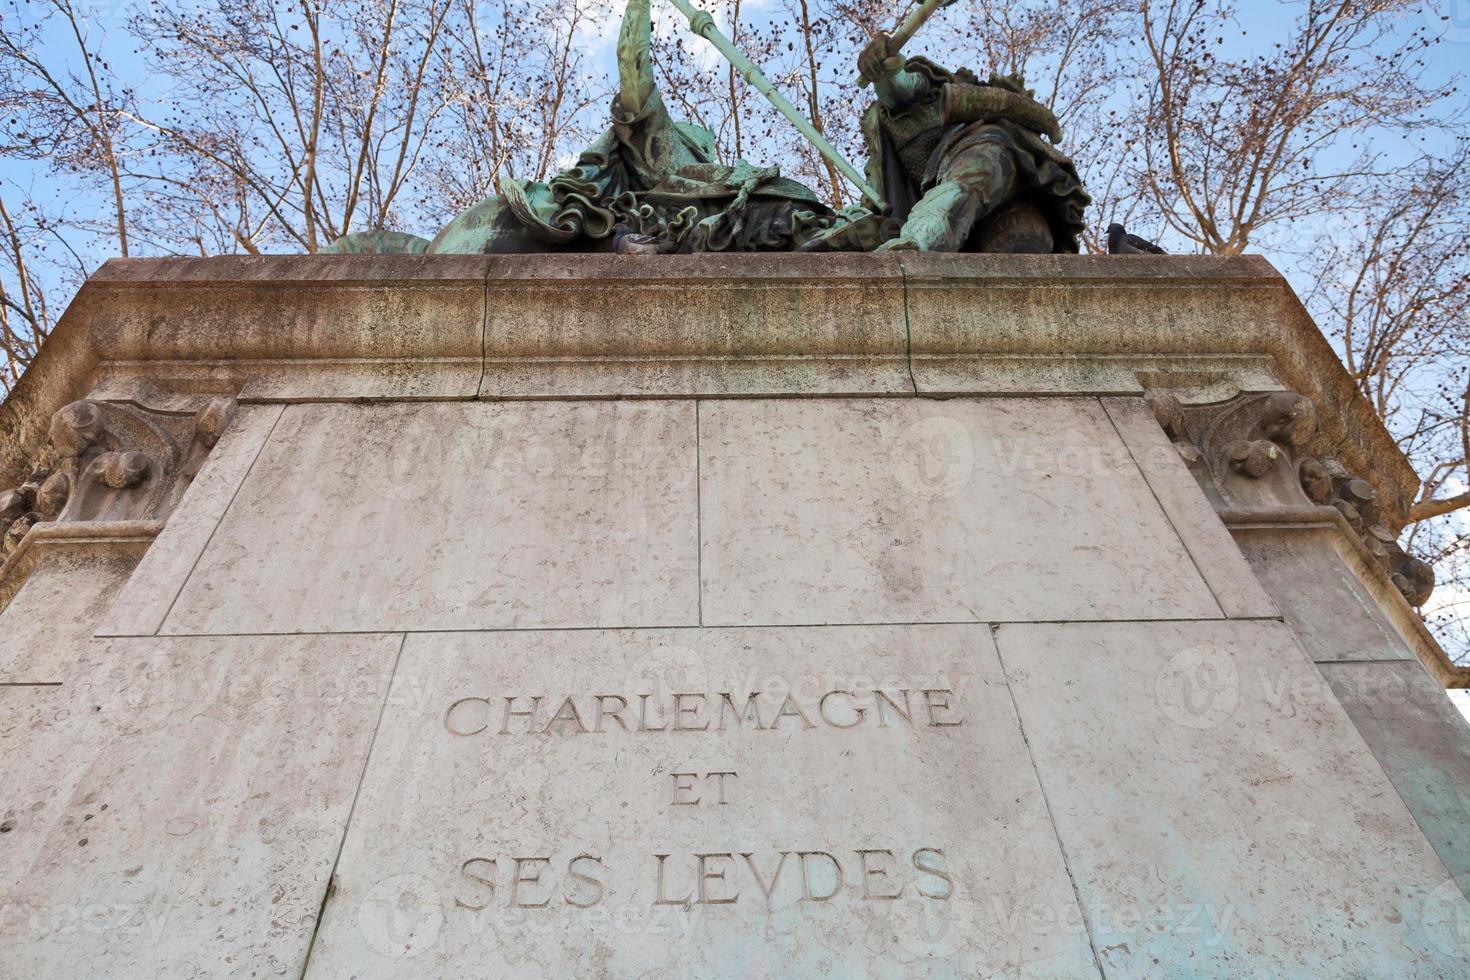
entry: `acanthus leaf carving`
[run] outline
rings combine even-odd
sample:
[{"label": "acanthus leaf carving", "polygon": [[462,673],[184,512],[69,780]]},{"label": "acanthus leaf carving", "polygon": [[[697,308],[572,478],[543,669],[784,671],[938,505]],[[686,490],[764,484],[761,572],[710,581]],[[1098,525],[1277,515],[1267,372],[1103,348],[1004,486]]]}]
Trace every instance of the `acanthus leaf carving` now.
[{"label": "acanthus leaf carving", "polygon": [[1145,396],[1157,419],[1211,498],[1221,510],[1248,510],[1311,505],[1334,507],[1412,606],[1422,606],[1435,588],[1433,567],[1405,553],[1385,520],[1375,487],[1349,472],[1334,457],[1310,455],[1306,450],[1317,431],[1316,409],[1308,398],[1290,391],[1238,395],[1224,402],[1188,405],[1173,391],[1152,391]]},{"label": "acanthus leaf carving", "polygon": [[37,466],[23,484],[0,493],[0,553],[10,554],[33,525],[45,521],[143,520],[167,517],[232,419],[237,405],[232,398],[213,399],[195,414],[156,412],[135,405],[83,399],[66,405],[52,416],[44,458],[54,459],[54,467]]}]

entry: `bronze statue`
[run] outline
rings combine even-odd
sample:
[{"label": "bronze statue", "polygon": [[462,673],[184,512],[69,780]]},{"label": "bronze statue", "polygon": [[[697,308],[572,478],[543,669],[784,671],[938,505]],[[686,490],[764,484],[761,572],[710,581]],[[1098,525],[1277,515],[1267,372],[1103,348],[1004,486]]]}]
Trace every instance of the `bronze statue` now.
[{"label": "bronze statue", "polygon": [[921,57],[903,58],[890,35],[883,33],[873,38],[858,58],[861,76],[872,81],[879,99],[863,114],[862,129],[869,152],[868,179],[885,199],[892,217],[903,222],[898,237],[884,243],[878,250],[1029,252],[1076,252],[1088,199],[1072,162],[1053,145],[1062,136],[1054,115],[1027,91],[1018,77],[993,75],[984,83],[968,70],[949,71]]},{"label": "bronze statue", "polygon": [[759,168],[740,160],[731,165],[718,162],[713,135],[701,126],[672,119],[655,84],[650,53],[650,0],[628,0],[617,47],[619,87],[612,106],[612,126],[580,156],[575,166],[544,183],[532,181],[504,183],[504,197],[489,197],[456,218],[430,244],[429,252],[611,251],[668,252],[790,250],[833,225],[835,213],[804,185],[781,176],[775,167]]},{"label": "bronze statue", "polygon": [[866,181],[715,27],[711,17],[685,0],[670,0],[689,19],[691,29],[712,43],[822,154],[860,188],[865,203],[836,213],[803,184],[746,162],[720,163],[710,131],[671,117],[655,84],[651,60],[651,0],[628,0],[617,47],[619,81],[610,128],[580,155],[576,165],[546,181],[503,182],[501,190],[458,215],[430,242],[395,233],[369,232],[346,236],[325,251],[343,252],[425,251],[439,253],[778,251],[782,250],[1076,252],[1087,198],[1072,162],[1055,147],[1062,133],[1054,116],[1016,78],[993,75],[984,83],[968,70],[949,71],[921,57],[904,58],[898,50],[934,11],[954,0],[925,0],[892,35],[879,33],[859,55],[860,83],[873,82],[878,96],[861,120],[869,155]]}]

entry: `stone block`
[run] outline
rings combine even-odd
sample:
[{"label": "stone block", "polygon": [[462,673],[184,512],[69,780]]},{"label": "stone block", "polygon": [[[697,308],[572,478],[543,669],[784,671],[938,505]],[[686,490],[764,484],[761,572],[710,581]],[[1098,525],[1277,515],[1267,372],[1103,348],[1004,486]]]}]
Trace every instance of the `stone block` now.
[{"label": "stone block", "polygon": [[1127,449],[1226,615],[1233,618],[1276,617],[1278,612],[1178,452],[1159,425],[1151,408],[1140,398],[1104,398],[1102,404]]},{"label": "stone block", "polygon": [[85,649],[97,623],[102,618],[138,562],[143,547],[99,548],[87,545],[63,544],[41,547],[29,575],[0,615],[0,683],[59,683]]},{"label": "stone block", "polygon": [[1284,625],[1270,622],[1002,625],[996,641],[1103,971],[1121,976],[1460,976],[1470,970],[1470,908],[1327,685]]},{"label": "stone block", "polygon": [[4,785],[0,927],[5,976],[47,978],[75,977],[300,976],[402,637],[356,637],[139,639],[96,641],[61,689],[0,688],[0,708],[11,719],[0,726],[0,785]]},{"label": "stone block", "polygon": [[1095,977],[1097,972],[987,627],[951,626],[411,634],[404,650],[307,975],[312,978],[543,976],[614,977],[646,976]]},{"label": "stone block", "polygon": [[[1397,663],[1322,663],[1317,666],[1458,885],[1470,895],[1470,727],[1439,685],[1418,662],[1406,661]],[[1465,938],[1470,941],[1470,921]]]},{"label": "stone block", "polygon": [[156,633],[260,452],[268,436],[283,410],[282,406],[249,405],[241,407],[141,562],[95,630],[98,635],[151,635]]},{"label": "stone block", "polygon": [[1354,660],[1370,661],[1412,658],[1413,653],[1338,550],[1338,530],[1330,527],[1300,528],[1266,527],[1236,529],[1235,537],[1262,584],[1268,589],[1311,658],[1319,662]]},{"label": "stone block", "polygon": [[1222,611],[1097,400],[1088,399],[721,401],[700,406],[703,611],[705,625],[1175,618],[1218,618]]},{"label": "stone block", "polygon": [[488,278],[483,398],[790,394],[911,394],[914,388],[908,368],[904,281],[896,258],[870,255],[702,255],[688,256],[545,255],[496,257]]},{"label": "stone block", "polygon": [[180,594],[161,631],[166,634],[349,631],[577,626],[666,626],[698,623],[695,408],[692,403],[592,402],[587,403],[302,405],[287,408]]},{"label": "stone block", "polygon": [[70,308],[90,333],[91,346],[102,362],[100,373],[104,388],[119,390],[142,379],[170,376],[179,384],[209,385],[229,377],[242,398],[270,400],[473,397],[480,380],[484,332],[485,274],[492,260],[483,256],[361,255],[217,256],[180,260],[112,259],[87,282]]}]

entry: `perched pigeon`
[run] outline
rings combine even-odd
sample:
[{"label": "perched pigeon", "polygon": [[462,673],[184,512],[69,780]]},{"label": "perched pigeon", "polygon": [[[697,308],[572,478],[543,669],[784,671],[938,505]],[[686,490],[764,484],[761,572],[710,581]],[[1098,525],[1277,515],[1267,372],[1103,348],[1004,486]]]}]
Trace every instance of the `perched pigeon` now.
[{"label": "perched pigeon", "polygon": [[1109,254],[1167,254],[1163,248],[1138,236],[1128,233],[1121,224],[1114,223],[1109,225],[1107,232],[1107,245]]},{"label": "perched pigeon", "polygon": [[668,253],[674,251],[675,245],[656,236],[632,232],[628,227],[620,223],[614,229],[614,251],[618,254],[647,255]]}]

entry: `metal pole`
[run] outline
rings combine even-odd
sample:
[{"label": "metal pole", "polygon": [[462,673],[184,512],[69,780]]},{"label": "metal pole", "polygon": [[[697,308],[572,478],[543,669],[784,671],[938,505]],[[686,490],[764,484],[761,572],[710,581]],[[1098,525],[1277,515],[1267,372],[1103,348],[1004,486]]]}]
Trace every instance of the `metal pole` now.
[{"label": "metal pole", "polygon": [[766,98],[820,153],[849,179],[875,208],[881,210],[885,205],[881,197],[866,181],[860,172],[855,169],[769,81],[757,66],[742,54],[719,30],[710,14],[693,6],[688,0],[670,0],[674,7],[688,18],[691,30],[711,43],[742,75],[746,81]]},{"label": "metal pole", "polygon": [[948,5],[955,0],[925,0],[895,31],[892,36],[894,43],[894,50],[900,49],[919,29],[939,7]]}]

